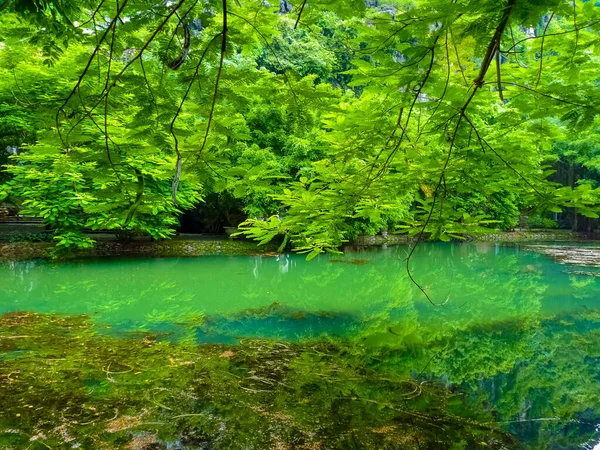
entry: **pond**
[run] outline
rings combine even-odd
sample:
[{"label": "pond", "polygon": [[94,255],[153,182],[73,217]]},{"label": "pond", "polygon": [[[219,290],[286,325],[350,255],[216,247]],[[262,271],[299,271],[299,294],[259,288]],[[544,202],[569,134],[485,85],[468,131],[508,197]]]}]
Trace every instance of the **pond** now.
[{"label": "pond", "polygon": [[3,262],[0,270],[0,448],[334,449],[520,448],[543,449],[599,448],[600,434],[600,268],[559,263],[535,248],[482,243],[421,244],[410,262],[414,278],[427,290],[431,303],[409,279],[404,266],[408,248],[401,246],[320,256],[309,262],[299,255],[140,259],[107,259],[56,264],[40,261]]}]

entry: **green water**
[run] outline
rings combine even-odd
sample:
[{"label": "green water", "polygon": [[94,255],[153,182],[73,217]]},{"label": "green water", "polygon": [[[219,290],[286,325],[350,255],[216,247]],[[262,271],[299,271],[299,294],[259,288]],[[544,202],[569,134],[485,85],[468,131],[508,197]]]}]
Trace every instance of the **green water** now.
[{"label": "green water", "polygon": [[[127,404],[129,418],[138,410],[150,411],[141,424],[118,431],[126,437],[110,445],[125,448],[143,435],[168,448],[595,448],[600,414],[600,279],[592,275],[599,269],[562,265],[539,253],[491,244],[422,244],[416,251],[411,265],[414,277],[428,293],[433,305],[409,280],[405,269],[406,247],[348,252],[342,256],[322,255],[309,263],[296,254],[273,257],[225,257],[145,259],[110,259],[56,264],[38,261],[0,263],[0,311],[5,317],[0,330],[0,398],[12,404],[4,413],[5,427],[17,428],[27,412],[30,439],[42,420],[30,411],[40,382],[29,378],[28,404],[15,409],[26,400],[9,371],[37,373],[39,362],[58,359],[66,363],[52,363],[54,383],[69,385],[69,390],[99,385],[81,398],[59,390],[37,394],[61,399],[62,404],[99,402],[112,412],[99,414],[105,422],[125,409],[110,402]],[[207,363],[202,370],[211,372],[210,397],[191,404],[170,394],[155,405],[157,392],[198,382],[179,371],[167,375],[155,367],[157,354],[143,356],[149,341],[165,365],[189,351]],[[150,382],[154,393],[144,406],[122,400],[130,394],[140,395],[128,377],[156,370]],[[172,411],[180,407],[176,420],[195,419],[167,433],[164,425],[143,426]],[[220,378],[232,375],[241,389],[228,397],[234,407],[221,409],[227,383]],[[68,378],[88,359],[91,372],[79,381]],[[415,422],[435,410],[439,425]],[[180,435],[185,427],[205,436],[192,441]],[[112,371],[100,362],[112,354],[119,355],[111,367],[124,366]],[[222,425],[245,407],[234,427]],[[57,345],[79,329],[86,330],[61,347]],[[12,448],[27,447],[8,432]],[[261,412],[262,408],[278,410],[278,419]],[[278,344],[293,353],[279,358]],[[507,435],[499,439],[487,424]],[[241,367],[250,386],[239,381]],[[325,403],[304,408],[317,398]],[[97,447],[79,436],[84,447]],[[30,323],[24,312],[37,313]],[[270,377],[255,375],[269,368]],[[74,346],[84,342],[88,352]],[[245,424],[254,413],[256,423]],[[264,351],[273,358],[264,362]]]}]

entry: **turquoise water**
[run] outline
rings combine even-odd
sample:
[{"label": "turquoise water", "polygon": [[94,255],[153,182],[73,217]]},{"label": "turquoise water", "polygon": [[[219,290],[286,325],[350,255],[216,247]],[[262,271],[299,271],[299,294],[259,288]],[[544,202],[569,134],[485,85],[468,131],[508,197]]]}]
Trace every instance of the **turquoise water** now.
[{"label": "turquoise water", "polygon": [[[484,408],[507,431],[518,438],[522,448],[593,448],[599,440],[595,426],[600,422],[600,279],[592,275],[599,269],[558,264],[546,256],[514,246],[487,244],[424,244],[418,247],[411,264],[413,275],[428,293],[433,305],[409,280],[405,269],[406,247],[347,252],[343,255],[322,255],[309,262],[299,255],[142,259],[109,259],[54,264],[40,261],[9,262],[0,264],[0,314],[21,311],[69,316],[87,316],[99,334],[117,339],[151,333],[160,341],[234,345],[252,338],[296,343],[335,340],[360,350],[378,370],[437,382],[477,399],[485,397]],[[587,275],[572,273],[585,269]]]},{"label": "turquoise water", "polygon": [[[415,278],[427,291],[432,301],[442,307],[432,306],[408,279],[405,268],[406,247],[347,253],[343,256],[323,255],[309,263],[300,255],[283,255],[276,257],[219,256],[198,258],[130,259],[110,259],[56,264],[39,261],[12,262],[0,264],[0,312],[25,310],[44,313],[87,314],[97,323],[125,331],[170,329],[176,334],[178,327],[199,326],[206,322],[207,331],[229,320],[227,332],[233,336],[279,337],[289,339],[315,337],[322,333],[364,332],[377,325],[409,327],[416,321],[422,326],[440,329],[480,325],[513,319],[579,311],[586,308],[596,308],[600,302],[598,282],[594,277],[570,275],[577,267],[560,265],[537,253],[519,251],[514,247],[483,244],[428,244],[420,247],[414,257],[412,267]],[[276,323],[261,325],[261,319],[247,324],[253,312],[262,318],[277,317]]]}]

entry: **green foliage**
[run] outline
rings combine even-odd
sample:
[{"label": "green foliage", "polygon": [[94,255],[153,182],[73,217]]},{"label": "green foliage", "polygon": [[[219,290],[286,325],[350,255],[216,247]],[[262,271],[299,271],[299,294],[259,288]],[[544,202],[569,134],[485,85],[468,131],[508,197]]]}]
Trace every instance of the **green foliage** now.
[{"label": "green foliage", "polygon": [[[177,222],[174,216],[180,211],[168,200],[170,184],[164,174],[164,163],[156,160],[152,166],[149,161],[138,169],[143,180],[144,200],[137,205],[135,215],[129,221],[129,215],[133,207],[130,194],[121,190],[116,182],[101,171],[95,161],[85,162],[85,151],[73,150],[67,154],[55,153],[52,148],[44,152],[38,145],[34,152],[17,157],[19,164],[7,166],[13,178],[4,185],[5,195],[23,199],[21,204],[22,214],[33,217],[39,217],[53,230],[58,252],[74,247],[87,248],[93,245],[93,241],[82,232],[86,229],[97,230],[121,230],[136,234],[148,234],[156,239],[165,238],[172,234]],[[179,197],[181,205],[189,207],[197,200],[196,190],[183,184]],[[138,179],[131,177],[120,181],[126,186],[135,186]]]},{"label": "green foliage", "polygon": [[527,228],[539,228],[548,229],[557,228],[558,226],[555,220],[539,215],[535,215],[527,218]]},{"label": "green foliage", "polygon": [[[425,2],[331,2],[309,1],[286,14],[267,2],[159,2],[151,8],[143,1],[79,1],[19,2],[3,10],[0,56],[0,144],[24,148],[29,152],[2,174],[13,179],[3,189],[12,200],[30,208],[28,213],[46,215],[47,224],[81,234],[87,227],[145,234],[158,238],[173,234],[180,213],[194,209],[201,199],[213,199],[197,211],[214,230],[245,213],[244,233],[261,240],[283,233],[294,248],[312,255],[334,248],[362,233],[403,230],[443,240],[495,228],[510,230],[517,224],[521,211],[540,215],[570,207],[590,218],[598,217],[597,159],[599,11],[588,2],[548,1],[524,2],[475,0],[458,3],[429,0]],[[83,198],[74,200],[65,180],[26,192],[17,187],[29,183],[45,183],[60,157],[71,161],[68,172],[77,175]],[[558,159],[583,166],[589,173],[563,187],[547,180]],[[79,213],[58,223],[47,210],[50,205]],[[277,214],[281,223],[266,226],[263,219]]]}]

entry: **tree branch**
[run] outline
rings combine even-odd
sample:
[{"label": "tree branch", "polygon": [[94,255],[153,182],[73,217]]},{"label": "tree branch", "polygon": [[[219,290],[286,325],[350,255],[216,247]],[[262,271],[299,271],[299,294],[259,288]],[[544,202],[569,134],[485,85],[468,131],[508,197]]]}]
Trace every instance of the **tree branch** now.
[{"label": "tree branch", "polygon": [[438,192],[444,181],[446,171],[449,164],[460,126],[468,107],[479,89],[483,86],[485,77],[491,63],[494,54],[500,47],[501,38],[516,4],[516,0],[509,0],[501,19],[489,44],[478,75],[474,82],[474,88],[470,95],[460,110],[456,125],[452,135],[447,156],[441,171],[439,179],[433,194],[432,206],[426,219],[418,235],[417,240],[411,248],[406,260],[406,271],[410,279],[433,306],[442,306],[448,301],[448,297],[443,303],[434,303],[425,290],[414,278],[410,269],[410,262],[415,250],[421,241],[433,214],[435,207]]},{"label": "tree branch", "polygon": [[186,91],[183,96],[176,113],[173,118],[170,125],[170,132],[174,140],[176,156],[177,156],[176,163],[176,170],[172,185],[172,202],[177,206],[176,196],[181,175],[182,156],[179,147],[179,143],[173,127],[183,107],[185,101],[198,74],[201,65],[211,45],[223,33],[217,33],[207,45],[202,54],[200,60],[196,66],[195,71],[189,83]]},{"label": "tree branch", "polygon": [[545,39],[547,31],[548,28],[554,16],[554,13],[552,13],[548,21],[545,26],[542,37],[541,45],[540,50],[540,61],[538,74],[537,79],[535,85],[536,89],[538,86],[540,81],[543,68],[543,55]]},{"label": "tree branch", "polygon": [[543,37],[550,37],[563,35],[568,34],[575,32],[591,27],[600,23],[600,20],[596,20],[588,23],[588,24],[579,27],[572,30],[568,30],[554,33],[546,34],[543,36],[534,36],[525,38],[520,40],[515,43],[507,50],[501,52],[506,53],[510,53],[514,48],[520,44],[529,40],[539,39]]},{"label": "tree branch", "polygon": [[294,27],[294,29],[296,29],[300,21],[301,17],[302,14],[307,2],[307,0],[303,0],[303,2],[299,10],[296,21]]},{"label": "tree branch", "polygon": [[209,116],[207,126],[202,145],[198,153],[197,160],[198,161],[206,145],[214,114],[218,92],[219,84],[221,78],[224,58],[225,52],[226,52],[228,24],[227,19],[228,12],[227,11],[227,0],[222,0],[223,8],[223,15],[222,30],[221,34],[222,38],[219,64],[215,83],[215,87]]},{"label": "tree branch", "polygon": [[501,55],[499,49],[496,52],[496,61],[497,81],[497,85],[499,96],[501,102],[504,102],[503,92],[502,91],[501,70]]},{"label": "tree branch", "polygon": [[[116,75],[112,83],[100,93],[97,102],[90,108],[90,112],[94,111],[104,99],[104,96],[108,96],[113,87],[115,87],[120,78],[131,65],[138,59],[142,57],[143,53],[153,41],[158,34],[174,14],[175,15],[178,9],[187,0],[180,0],[171,11],[156,28],[148,40],[144,44],[133,58],[127,62],[120,72]],[[78,85],[82,82],[84,76],[90,63],[88,63],[88,66],[79,78]],[[70,133],[81,121],[79,121],[73,126],[69,132]],[[57,115],[57,125],[58,123],[58,113]],[[96,47],[95,53],[99,47]],[[63,106],[62,108],[66,105],[66,101]],[[102,38],[100,44],[103,40]],[[126,4],[127,0],[125,0]],[[121,8],[122,11],[123,6]]]},{"label": "tree branch", "polygon": [[123,2],[117,11],[117,13],[101,37],[93,51],[84,69],[80,75],[76,84],[67,97],[63,102],[57,111],[55,119],[57,131],[64,146],[68,144],[64,140],[60,131],[60,126],[59,117],[61,112],[64,113],[64,109],[69,101],[75,94],[81,85],[81,84],[102,44],[106,39],[107,36],[116,25],[117,20],[127,4],[128,0],[123,0]]},{"label": "tree branch", "polygon": [[595,106],[578,103],[559,98],[545,93],[539,92],[538,90],[513,82],[507,81],[502,82],[506,85],[514,86],[534,93],[541,96],[563,103],[568,104],[579,107],[589,109],[595,109]]}]

